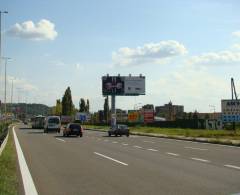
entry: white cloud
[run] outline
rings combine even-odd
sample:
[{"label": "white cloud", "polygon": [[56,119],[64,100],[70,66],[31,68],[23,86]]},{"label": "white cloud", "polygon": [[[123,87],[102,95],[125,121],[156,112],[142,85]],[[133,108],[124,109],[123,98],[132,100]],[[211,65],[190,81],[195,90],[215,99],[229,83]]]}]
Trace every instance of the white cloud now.
[{"label": "white cloud", "polygon": [[238,37],[240,38],[240,30],[238,31],[236,31],[232,33],[233,36]]},{"label": "white cloud", "polygon": [[146,44],[141,47],[133,48],[123,47],[125,48],[120,48],[117,52],[113,52],[112,57],[114,64],[117,65],[123,66],[136,65],[148,63],[164,63],[168,62],[169,59],[173,57],[183,55],[187,53],[187,50],[184,45],[179,43],[179,42],[172,40],[168,40],[170,41],[162,41],[158,43],[152,43]]},{"label": "white cloud", "polygon": [[223,51],[219,52],[211,52],[196,56],[191,57],[186,61],[190,64],[195,65],[218,65],[216,66],[225,65],[239,65],[240,61],[240,52],[232,51]]},{"label": "white cloud", "polygon": [[236,50],[240,50],[240,43],[237,43],[232,45],[232,49]]},{"label": "white cloud", "polygon": [[75,66],[77,70],[84,70],[84,66],[79,63],[78,62]]},{"label": "white cloud", "polygon": [[158,98],[158,103],[155,105],[160,105],[172,100],[173,104],[180,104],[185,106],[185,111],[193,111],[196,109],[201,112],[205,112],[210,111],[209,105],[215,105],[218,111],[220,111],[221,99],[228,98],[229,86],[229,81],[225,79],[215,75],[211,74],[206,70],[192,69],[185,66],[180,69],[162,76],[160,79],[150,81],[149,85],[148,94],[151,94],[150,99],[154,97]]},{"label": "white cloud", "polygon": [[10,36],[16,37],[24,39],[35,40],[39,41],[42,40],[54,40],[57,36],[58,34],[56,30],[55,29],[55,24],[45,19],[43,19],[38,22],[39,23],[34,24],[34,22],[30,21],[26,21],[22,23],[21,24],[17,23],[14,25],[8,30],[7,29],[7,34]]}]

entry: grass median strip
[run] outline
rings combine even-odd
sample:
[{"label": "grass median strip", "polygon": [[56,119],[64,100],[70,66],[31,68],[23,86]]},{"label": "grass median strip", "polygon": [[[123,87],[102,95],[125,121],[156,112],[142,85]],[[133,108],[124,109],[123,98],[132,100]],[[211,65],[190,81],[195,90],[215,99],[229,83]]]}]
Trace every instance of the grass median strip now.
[{"label": "grass median strip", "polygon": [[6,146],[0,157],[0,194],[9,195],[17,194],[18,183],[17,174],[17,158],[14,144],[12,131],[11,133],[10,131],[8,141]]}]

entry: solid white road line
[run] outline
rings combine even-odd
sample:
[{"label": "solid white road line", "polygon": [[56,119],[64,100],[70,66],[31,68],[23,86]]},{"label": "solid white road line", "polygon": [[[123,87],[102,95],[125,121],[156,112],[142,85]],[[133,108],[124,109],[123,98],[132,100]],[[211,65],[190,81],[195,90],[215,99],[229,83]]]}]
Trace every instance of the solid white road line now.
[{"label": "solid white road line", "polygon": [[139,148],[143,148],[140,146],[135,145],[135,146],[132,147]]},{"label": "solid white road line", "polygon": [[240,170],[240,167],[233,165],[227,165],[229,164],[223,166],[227,167],[232,168]]},{"label": "solid white road line", "polygon": [[205,151],[209,149],[206,149],[202,148],[190,147],[185,147],[183,148],[188,149],[198,150]]},{"label": "solid white road line", "polygon": [[67,142],[64,140],[59,138],[55,138],[58,140],[63,142]]},{"label": "solid white road line", "polygon": [[147,150],[157,152],[155,151],[159,151],[158,150],[150,148],[151,149],[147,149]]},{"label": "solid white road line", "polygon": [[130,144],[124,143],[121,144],[125,146],[129,145]]},{"label": "solid white road line", "polygon": [[145,141],[145,140],[142,142],[149,143],[153,143],[154,144],[156,142],[150,141]]},{"label": "solid white road line", "polygon": [[17,137],[15,131],[15,125],[13,128],[13,132],[14,136],[15,144],[17,152],[18,159],[23,182],[25,194],[28,195],[36,195],[38,194],[35,186],[31,175],[29,170],[25,159],[20,145]]},{"label": "solid white road line", "polygon": [[114,141],[111,143],[119,143],[115,141]]},{"label": "solid white road line", "polygon": [[127,166],[129,165],[125,163],[118,160],[112,158],[108,156],[98,153],[99,152],[94,152],[94,154],[98,155],[105,158],[113,161],[123,165]]},{"label": "solid white road line", "polygon": [[166,154],[174,156],[179,156],[179,154],[168,152]]},{"label": "solid white road line", "polygon": [[211,162],[208,160],[197,158],[190,158],[193,160],[204,162],[209,162],[207,163]]}]

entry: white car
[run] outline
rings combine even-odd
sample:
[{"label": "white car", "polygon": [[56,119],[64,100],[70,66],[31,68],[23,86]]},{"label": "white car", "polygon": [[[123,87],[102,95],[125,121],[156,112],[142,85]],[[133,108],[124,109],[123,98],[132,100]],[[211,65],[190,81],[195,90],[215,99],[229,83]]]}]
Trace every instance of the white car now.
[{"label": "white car", "polygon": [[60,133],[61,125],[61,121],[59,116],[48,116],[47,118],[46,116],[44,127],[44,133],[48,133],[50,131],[55,131],[59,133]]}]

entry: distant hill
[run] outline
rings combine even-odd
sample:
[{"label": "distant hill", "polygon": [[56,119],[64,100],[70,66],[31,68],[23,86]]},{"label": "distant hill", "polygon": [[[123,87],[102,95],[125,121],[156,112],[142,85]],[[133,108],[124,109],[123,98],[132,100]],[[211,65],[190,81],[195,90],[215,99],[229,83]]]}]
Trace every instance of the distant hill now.
[{"label": "distant hill", "polygon": [[[36,104],[16,103],[11,104],[7,103],[7,112],[11,112],[15,114],[16,115],[27,115],[29,117],[37,115],[42,115],[46,116],[46,115],[50,114],[51,108],[43,104]],[[4,104],[2,104],[1,109],[2,113],[4,110]]]}]

